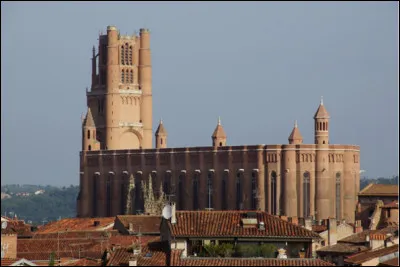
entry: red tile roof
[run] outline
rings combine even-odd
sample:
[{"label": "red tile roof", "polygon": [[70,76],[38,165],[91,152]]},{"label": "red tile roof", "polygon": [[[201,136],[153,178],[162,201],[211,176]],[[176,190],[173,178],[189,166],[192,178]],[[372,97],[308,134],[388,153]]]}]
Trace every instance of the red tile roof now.
[{"label": "red tile roof", "polygon": [[312,225],[312,231],[317,232],[315,233],[320,233],[328,229],[327,225]]},{"label": "red tile roof", "polygon": [[7,222],[7,226],[5,229],[1,229],[1,233],[3,234],[12,235],[10,234],[15,234],[19,236],[32,236],[31,225],[27,224],[25,224],[25,222],[21,220],[10,220],[8,221]]},{"label": "red tile roof", "polygon": [[210,258],[199,258],[187,258],[181,259],[178,266],[335,266],[335,265],[325,261],[318,259],[287,259],[265,258]]},{"label": "red tile roof", "polygon": [[21,260],[19,259],[4,258],[2,259],[1,260],[1,266],[9,266],[15,262]]},{"label": "red tile roof", "polygon": [[392,246],[374,250],[370,250],[350,256],[345,259],[345,262],[355,264],[360,264],[373,259],[398,252],[399,248],[398,244]]},{"label": "red tile roof", "polygon": [[394,231],[398,230],[398,227],[388,227],[378,230],[366,230],[362,232],[351,235],[338,241],[338,242],[345,243],[354,243],[352,244],[364,243],[366,242],[366,238],[367,236],[376,235],[385,235],[390,233],[392,234],[395,232]]},{"label": "red tile roof", "polygon": [[257,224],[255,227],[245,228],[241,225],[241,219],[245,217],[248,211],[177,211],[176,214],[177,223],[172,224],[168,220],[168,224],[171,230],[172,236],[179,237],[263,237],[286,238],[299,238],[308,239],[321,238],[318,234],[296,225],[282,220],[265,212],[257,211],[252,211],[256,216],[258,222],[262,221],[265,225],[265,230],[259,230]]},{"label": "red tile roof", "polygon": [[399,191],[398,185],[375,184],[368,184],[364,189],[360,191],[358,195],[361,196],[398,196],[398,189]]},{"label": "red tile roof", "polygon": [[[38,233],[55,233],[61,231],[102,231],[106,228],[112,228],[115,218],[116,217],[106,217],[104,218],[69,218],[63,219],[59,221],[52,222],[39,229],[38,228]],[[100,222],[98,226],[95,226],[94,223],[96,221]]]},{"label": "red tile roof", "polygon": [[88,259],[84,258],[83,259],[71,260],[60,265],[62,266],[101,266],[101,260]]},{"label": "red tile roof", "polygon": [[398,210],[398,201],[394,201],[392,202],[387,204],[381,207],[384,208],[397,208]]},{"label": "red tile roof", "polygon": [[129,230],[129,223],[133,223],[133,231],[137,233],[140,229],[141,234],[151,234],[149,233],[159,234],[160,232],[161,216],[139,215],[119,215],[116,217],[116,221],[120,221],[125,228]]}]

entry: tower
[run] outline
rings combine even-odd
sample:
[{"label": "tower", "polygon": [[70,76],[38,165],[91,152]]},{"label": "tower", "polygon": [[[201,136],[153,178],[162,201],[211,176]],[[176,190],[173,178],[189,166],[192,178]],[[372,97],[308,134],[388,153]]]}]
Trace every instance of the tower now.
[{"label": "tower", "polygon": [[321,101],[314,117],[315,123],[315,133],[316,155],[315,180],[316,184],[316,208],[317,212],[316,217],[317,220],[324,219],[331,217],[335,217],[334,206],[334,190],[331,188],[335,188],[333,182],[336,180],[330,178],[329,163],[329,118],[330,120],[329,114],[324,106],[322,96]]},{"label": "tower", "polygon": [[162,119],[161,119],[158,127],[155,133],[156,141],[156,148],[167,148],[167,132],[163,124],[163,123]]},{"label": "tower", "polygon": [[297,121],[296,119],[294,126],[294,127],[288,139],[290,145],[291,144],[302,144],[303,140],[302,136],[298,128]]},{"label": "tower", "polygon": [[86,116],[82,121],[82,151],[100,150],[100,145],[98,141],[96,139],[96,127],[93,118],[92,113],[90,108],[89,107]]},{"label": "tower", "polygon": [[93,114],[93,119],[97,126],[96,133],[101,149],[115,150],[126,149],[152,148],[152,85],[150,46],[150,35],[147,29],[140,29],[140,36],[132,35],[121,35],[115,26],[108,26],[106,35],[99,35],[99,50],[97,55],[93,46],[92,65],[92,82],[91,91],[87,93],[87,104]]},{"label": "tower", "polygon": [[217,126],[214,131],[212,136],[213,146],[215,148],[222,146],[226,146],[226,140],[227,138],[224,130],[221,124],[221,122],[220,117],[219,117]]}]

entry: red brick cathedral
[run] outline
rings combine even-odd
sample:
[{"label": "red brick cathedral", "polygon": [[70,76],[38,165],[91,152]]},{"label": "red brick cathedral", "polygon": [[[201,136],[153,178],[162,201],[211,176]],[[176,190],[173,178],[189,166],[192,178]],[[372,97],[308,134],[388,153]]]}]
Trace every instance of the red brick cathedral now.
[{"label": "red brick cathedral", "polygon": [[[82,119],[82,150],[80,154],[80,192],[77,200],[78,217],[105,217],[128,213],[136,214],[144,209],[141,181],[147,181],[151,175],[155,191],[161,188],[167,194],[173,195],[178,210],[194,210],[210,208],[217,210],[262,210],[274,214],[303,217],[314,216],[318,220],[330,217],[353,222],[360,183],[359,146],[330,144],[329,139],[330,117],[322,101],[314,114],[315,144],[303,144],[301,134],[296,122],[288,140],[288,144],[229,146],[227,142],[227,136],[219,120],[212,137],[211,147],[189,147],[167,148],[167,132],[161,120],[155,135],[155,148],[153,148],[152,109],[152,71],[149,29],[141,29],[139,35],[126,36],[120,34],[115,26],[107,26],[107,35],[100,35],[98,50],[93,48],[91,89],[86,93],[88,107],[86,117]],[[133,175],[134,185],[131,209],[126,211],[127,195],[131,175]]]}]

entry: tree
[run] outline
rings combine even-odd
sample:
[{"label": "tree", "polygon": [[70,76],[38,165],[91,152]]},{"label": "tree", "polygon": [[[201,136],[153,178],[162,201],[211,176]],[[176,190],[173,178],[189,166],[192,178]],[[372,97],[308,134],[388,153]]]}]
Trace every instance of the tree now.
[{"label": "tree", "polygon": [[49,265],[50,266],[55,266],[55,252],[53,252],[55,251],[51,252],[50,256]]}]

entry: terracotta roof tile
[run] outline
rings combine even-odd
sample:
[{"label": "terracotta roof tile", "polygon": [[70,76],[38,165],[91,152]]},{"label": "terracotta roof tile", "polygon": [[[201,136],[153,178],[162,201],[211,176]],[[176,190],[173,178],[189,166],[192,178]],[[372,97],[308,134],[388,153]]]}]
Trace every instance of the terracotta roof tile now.
[{"label": "terracotta roof tile", "polygon": [[398,196],[398,189],[399,191],[398,185],[375,184],[368,184],[364,189],[360,191],[358,195],[361,196]]},{"label": "terracotta roof tile", "polygon": [[358,245],[350,243],[336,243],[338,244],[323,247],[317,250],[317,254],[321,254],[333,252],[348,254],[352,254],[368,250],[369,248],[366,246],[362,245]]},{"label": "terracotta roof tile", "polygon": [[399,206],[398,205],[398,201],[394,201],[392,202],[387,204],[381,207],[384,208],[397,208],[397,210]]},{"label": "terracotta roof tile", "polygon": [[3,259],[1,259],[1,266],[9,266],[15,262],[21,260],[17,258],[18,259],[5,258]]},{"label": "terracotta roof tile", "polygon": [[252,213],[256,214],[257,220],[265,223],[265,230],[259,230],[257,224],[255,227],[245,228],[241,225],[241,219],[245,217],[248,211],[176,211],[177,224],[168,223],[171,230],[172,236],[179,237],[253,237],[304,238],[308,239],[321,238],[318,234],[301,227],[285,221],[265,212],[257,211],[252,211]]},{"label": "terracotta roof tile", "polygon": [[287,259],[265,258],[260,259],[252,258],[191,258],[185,258],[180,260],[179,266],[335,266],[335,265],[325,261],[318,259]]},{"label": "terracotta roof tile", "polygon": [[6,228],[1,230],[1,233],[4,234],[9,234],[7,235],[15,234],[19,236],[32,236],[31,225],[27,224],[25,224],[25,222],[21,220],[10,220],[7,222],[7,226]]},{"label": "terracotta roof tile", "polygon": [[[55,233],[59,231],[102,231],[105,229],[112,228],[115,218],[116,217],[106,217],[104,218],[68,218],[53,222],[46,225],[37,231],[39,233]],[[95,226],[94,223],[96,221],[100,222],[98,226]]]},{"label": "terracotta roof tile", "polygon": [[115,219],[121,222],[125,228],[129,230],[129,223],[133,223],[133,232],[138,233],[140,227],[140,232],[143,234],[159,234],[160,232],[161,217],[159,216],[141,215],[118,215]]},{"label": "terracotta roof tile", "polygon": [[399,229],[395,227],[388,227],[378,230],[366,230],[362,232],[351,235],[338,241],[338,242],[345,243],[354,243],[352,244],[365,243],[366,241],[366,237],[372,235],[379,234],[383,234],[385,235],[389,233],[395,233],[393,232]]},{"label": "terracotta roof tile", "polygon": [[101,260],[97,260],[84,258],[83,259],[79,259],[67,262],[63,264],[60,265],[62,266],[100,266],[102,265]]},{"label": "terracotta roof tile", "polygon": [[360,264],[375,258],[380,257],[391,254],[397,252],[398,252],[399,248],[398,244],[392,246],[373,250],[370,250],[350,256],[345,259],[345,262],[355,264]]},{"label": "terracotta roof tile", "polygon": [[320,233],[328,229],[327,225],[312,225],[312,231],[318,233]]}]

